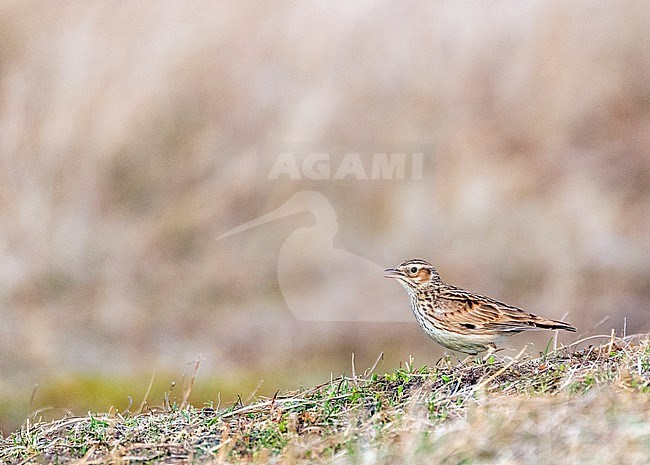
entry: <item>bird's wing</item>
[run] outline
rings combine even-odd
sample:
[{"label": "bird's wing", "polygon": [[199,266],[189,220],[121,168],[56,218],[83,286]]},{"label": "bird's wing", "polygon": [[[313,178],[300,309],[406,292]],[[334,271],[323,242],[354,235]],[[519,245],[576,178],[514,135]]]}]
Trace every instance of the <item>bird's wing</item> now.
[{"label": "bird's wing", "polygon": [[450,287],[441,291],[439,296],[449,302],[448,306],[437,317],[441,324],[451,327],[461,328],[465,331],[490,332],[518,332],[526,330],[533,330],[539,328],[552,329],[556,327],[560,329],[568,329],[573,327],[564,323],[546,319],[524,311],[518,308],[481,295],[469,293],[461,289]]}]

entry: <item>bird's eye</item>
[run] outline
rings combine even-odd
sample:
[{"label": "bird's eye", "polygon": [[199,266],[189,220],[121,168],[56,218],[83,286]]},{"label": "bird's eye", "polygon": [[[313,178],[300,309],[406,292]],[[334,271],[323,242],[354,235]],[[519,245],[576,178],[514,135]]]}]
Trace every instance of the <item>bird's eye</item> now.
[{"label": "bird's eye", "polygon": [[418,270],[418,268],[414,266],[415,267],[411,267],[410,272],[412,274],[416,274]]}]

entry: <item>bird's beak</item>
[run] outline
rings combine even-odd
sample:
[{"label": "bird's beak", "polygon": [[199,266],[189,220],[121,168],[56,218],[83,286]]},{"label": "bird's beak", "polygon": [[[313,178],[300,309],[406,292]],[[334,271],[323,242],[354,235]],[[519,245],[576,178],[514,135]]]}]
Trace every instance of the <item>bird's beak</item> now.
[{"label": "bird's beak", "polygon": [[400,278],[402,275],[402,273],[395,269],[389,268],[390,269],[386,269],[384,273],[384,277],[389,278]]}]

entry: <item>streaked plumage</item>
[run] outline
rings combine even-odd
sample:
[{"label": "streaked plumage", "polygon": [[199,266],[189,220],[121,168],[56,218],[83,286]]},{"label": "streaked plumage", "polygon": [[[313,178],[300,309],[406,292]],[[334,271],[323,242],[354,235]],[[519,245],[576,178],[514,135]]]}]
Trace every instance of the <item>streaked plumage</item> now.
[{"label": "streaked plumage", "polygon": [[524,311],[518,308],[478,294],[474,294],[443,282],[435,268],[423,259],[409,259],[393,269],[386,269],[386,277],[398,279],[410,296],[412,310],[420,326],[432,339],[446,348],[470,354],[476,354],[489,348],[494,348],[507,337],[522,331],[541,329],[562,329],[575,332],[576,328],[565,322],[547,319]]}]

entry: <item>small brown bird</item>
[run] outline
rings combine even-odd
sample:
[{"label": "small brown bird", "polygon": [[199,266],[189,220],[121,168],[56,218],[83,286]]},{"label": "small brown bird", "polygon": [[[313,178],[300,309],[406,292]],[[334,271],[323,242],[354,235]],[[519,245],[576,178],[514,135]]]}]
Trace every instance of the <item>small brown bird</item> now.
[{"label": "small brown bird", "polygon": [[576,328],[565,322],[547,319],[524,311],[518,308],[478,294],[474,294],[443,282],[437,270],[427,261],[420,259],[409,259],[393,269],[385,269],[385,277],[398,279],[410,296],[412,310],[421,328],[435,341],[446,348],[465,353],[474,355],[489,348],[494,350],[496,345],[512,335],[526,330],[547,329],[562,329],[575,332]]}]

